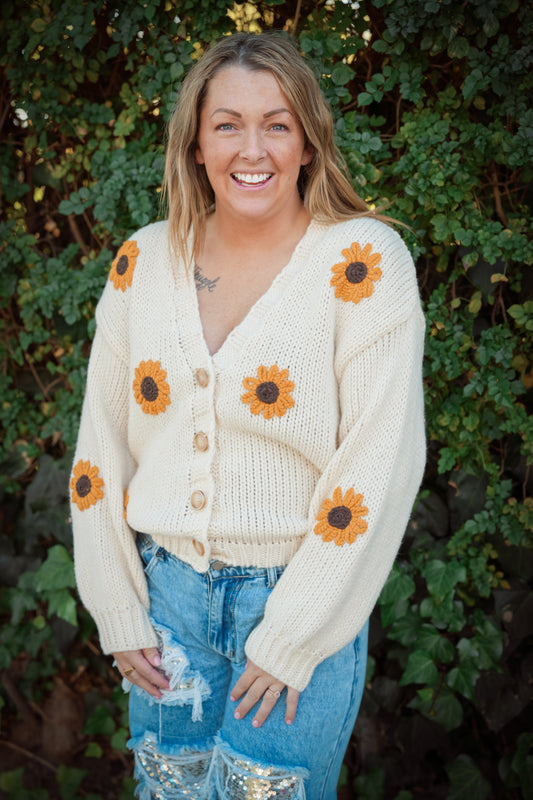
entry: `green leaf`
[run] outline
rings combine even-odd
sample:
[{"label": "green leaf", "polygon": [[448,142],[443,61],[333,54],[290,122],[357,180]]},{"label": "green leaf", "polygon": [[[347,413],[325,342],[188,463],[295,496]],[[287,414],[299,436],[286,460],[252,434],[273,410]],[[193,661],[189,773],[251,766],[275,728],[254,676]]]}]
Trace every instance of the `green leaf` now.
[{"label": "green leaf", "polygon": [[446,681],[449,686],[459,692],[468,699],[473,701],[475,698],[475,687],[480,674],[479,670],[475,667],[475,662],[462,660],[457,667],[452,668],[446,677]]},{"label": "green leaf", "polygon": [[517,741],[517,749],[511,763],[512,768],[519,778],[524,800],[532,800],[533,796],[533,733],[527,733],[525,732],[520,734]]},{"label": "green leaf", "polygon": [[115,733],[116,727],[113,717],[109,709],[103,706],[97,706],[84,727],[83,732],[88,735],[100,734],[106,737],[110,737]]},{"label": "green leaf", "polygon": [[384,794],[384,783],[385,777],[384,770],[378,767],[372,767],[356,778],[354,782],[354,787],[356,791],[358,800],[383,800]]},{"label": "green leaf", "polygon": [[458,36],[451,42],[448,48],[448,54],[451,58],[455,58],[459,59],[464,57],[469,53],[470,45],[468,39],[462,36]]},{"label": "green leaf", "polygon": [[94,758],[101,758],[103,755],[103,751],[99,744],[95,742],[90,742],[86,749],[84,753],[85,757]]},{"label": "green leaf", "polygon": [[77,800],[78,795],[78,791],[87,773],[86,770],[82,770],[72,767],[68,767],[62,764],[58,767],[56,775],[60,790],[61,800]]},{"label": "green leaf", "polygon": [[428,563],[424,571],[424,575],[426,579],[428,590],[432,595],[439,597],[443,597],[449,593],[458,583],[466,581],[466,570],[464,566],[455,561],[446,563],[438,559],[434,559]]},{"label": "green leaf", "polygon": [[111,738],[110,743],[112,748],[119,750],[123,752],[127,752],[127,742],[129,738],[129,734],[127,728],[119,728]]},{"label": "green leaf", "polygon": [[452,692],[444,689],[439,694],[434,705],[434,719],[444,727],[447,733],[459,727],[463,720],[463,710],[461,704]]},{"label": "green leaf", "polygon": [[41,18],[35,18],[31,24],[31,29],[37,33],[42,33],[46,30],[47,26],[46,20]]},{"label": "green leaf", "polygon": [[370,104],[374,99],[372,95],[367,92],[360,92],[357,97],[357,104],[360,106],[365,106]]},{"label": "green leaf", "polygon": [[407,666],[399,682],[400,685],[406,685],[412,683],[425,683],[430,684],[437,680],[438,674],[437,669],[430,655],[422,650],[416,650],[409,655]]},{"label": "green leaf", "polygon": [[70,555],[64,546],[60,545],[54,545],[49,549],[46,560],[39,569],[36,574],[36,582],[37,590],[41,592],[49,590],[56,590],[62,588],[72,588],[76,586],[73,561]]},{"label": "green leaf", "polygon": [[395,603],[400,600],[407,599],[415,592],[416,587],[412,578],[400,569],[399,565],[395,563],[382,590],[380,597],[380,604],[387,604]]},{"label": "green leaf", "polygon": [[450,780],[450,787],[448,796],[448,800],[486,800],[490,792],[490,786],[469,755],[462,754],[445,768],[447,772]]},{"label": "green leaf", "polygon": [[335,85],[343,86],[347,84],[354,76],[353,70],[344,63],[336,64],[332,71],[332,80]]},{"label": "green leaf", "polygon": [[416,647],[426,652],[436,661],[440,663],[449,663],[453,660],[455,653],[455,648],[452,642],[446,638],[433,626],[425,623],[420,628],[416,636]]},{"label": "green leaf", "polygon": [[75,600],[67,589],[62,589],[55,592],[51,593],[49,597],[48,608],[49,614],[55,614],[66,621],[75,626],[77,625],[77,608]]}]

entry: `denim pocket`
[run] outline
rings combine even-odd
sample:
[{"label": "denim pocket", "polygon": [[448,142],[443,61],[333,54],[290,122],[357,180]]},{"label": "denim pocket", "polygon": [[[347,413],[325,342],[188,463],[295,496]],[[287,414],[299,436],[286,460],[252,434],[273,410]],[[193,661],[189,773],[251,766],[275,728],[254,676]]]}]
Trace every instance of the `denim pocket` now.
[{"label": "denim pocket", "polygon": [[143,561],[145,575],[150,575],[150,574],[160,558],[160,550],[163,550],[153,540],[149,535],[142,533],[137,533],[137,548],[142,561]]}]

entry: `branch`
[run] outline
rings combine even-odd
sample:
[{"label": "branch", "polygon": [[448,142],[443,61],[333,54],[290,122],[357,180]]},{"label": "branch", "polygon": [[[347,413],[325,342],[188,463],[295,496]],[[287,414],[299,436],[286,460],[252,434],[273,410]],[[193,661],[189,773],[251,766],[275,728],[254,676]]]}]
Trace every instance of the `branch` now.
[{"label": "branch", "polygon": [[294,18],[292,26],[292,36],[296,36],[297,27],[299,23],[299,20],[301,13],[302,0],[297,0],[297,4]]},{"label": "branch", "polygon": [[502,206],[501,197],[496,170],[493,165],[490,175],[491,179],[491,183],[493,190],[495,209],[498,216],[504,227],[508,228],[508,220]]},{"label": "branch", "polygon": [[20,746],[0,738],[0,744],[10,748],[36,761],[43,766],[55,773],[56,773],[56,767],[48,761],[26,749]]},{"label": "branch", "polygon": [[75,239],[80,246],[84,255],[89,258],[90,254],[88,249],[84,241],[75,218],[75,214],[69,214],[67,218],[72,233]]}]

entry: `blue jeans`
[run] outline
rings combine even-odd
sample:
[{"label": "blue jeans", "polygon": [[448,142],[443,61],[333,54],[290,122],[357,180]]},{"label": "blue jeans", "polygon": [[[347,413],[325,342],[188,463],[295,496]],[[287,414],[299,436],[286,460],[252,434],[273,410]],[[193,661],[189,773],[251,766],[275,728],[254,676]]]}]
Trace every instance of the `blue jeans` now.
[{"label": "blue jeans", "polygon": [[278,798],[285,800],[334,800],[339,773],[360,704],[365,678],[368,623],[355,640],[317,666],[308,686],[300,695],[296,718],[290,726],[284,722],[285,693],[280,698],[262,727],[252,728],[253,711],[239,721],[232,716],[237,704],[229,699],[229,693],[246,666],[245,643],[250,632],[261,620],[268,597],[284,568],[233,567],[213,561],[207,573],[199,573],[153,542],[149,536],[138,534],[138,547],[145,566],[151,603],[150,614],[159,639],[162,665],[171,685],[159,701],[125,681],[130,690],[130,748],[134,751],[139,800],[174,800],[181,797],[196,800],[258,800]]}]

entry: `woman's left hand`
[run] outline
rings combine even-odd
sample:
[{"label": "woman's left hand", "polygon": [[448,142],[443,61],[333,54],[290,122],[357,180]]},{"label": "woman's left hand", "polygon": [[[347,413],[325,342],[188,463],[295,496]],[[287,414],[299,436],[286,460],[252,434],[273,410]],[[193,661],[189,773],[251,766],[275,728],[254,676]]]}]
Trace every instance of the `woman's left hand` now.
[{"label": "woman's left hand", "polygon": [[235,718],[239,719],[244,717],[262,699],[261,704],[254,717],[252,723],[253,727],[261,727],[280,697],[281,693],[286,689],[286,707],[285,720],[287,724],[291,724],[295,718],[299,696],[298,691],[284,684],[248,660],[245,670],[233,688],[230,696],[233,701],[237,701],[242,698],[234,713]]}]

